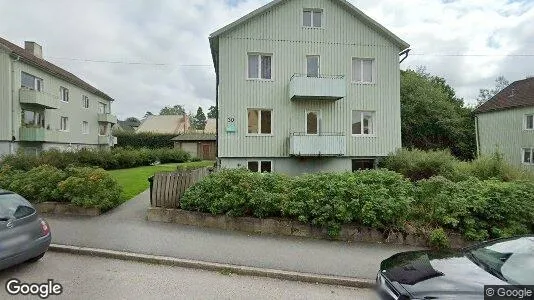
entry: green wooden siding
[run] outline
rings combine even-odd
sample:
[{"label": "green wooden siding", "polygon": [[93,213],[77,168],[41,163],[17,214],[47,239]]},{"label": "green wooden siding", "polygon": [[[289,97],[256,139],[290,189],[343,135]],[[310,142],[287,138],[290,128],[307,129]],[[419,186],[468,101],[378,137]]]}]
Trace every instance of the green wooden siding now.
[{"label": "green wooden siding", "polygon": [[[365,25],[335,1],[291,0],[284,3],[219,37],[219,73],[220,77],[219,92],[219,157],[289,157],[289,137],[291,132],[305,132],[305,110],[320,110],[322,118],[320,122],[321,132],[342,132],[346,134],[346,157],[385,156],[401,146],[400,116],[400,75],[398,54],[401,50],[381,34]],[[344,75],[346,79],[346,97],[336,101],[321,101],[307,100],[291,101],[288,96],[290,79],[295,74],[306,73],[306,55],[320,55],[320,74],[329,75]],[[273,110],[273,136],[247,136],[247,108],[267,108]],[[272,81],[247,80],[247,56],[249,52],[272,54]],[[375,111],[375,135],[371,137],[355,137],[351,135],[352,110]],[[375,84],[362,84],[352,83],[352,57],[375,59]],[[323,29],[302,28],[302,12],[304,8],[319,8],[323,10]],[[235,120],[236,133],[226,133],[228,119]]]},{"label": "green wooden siding", "polygon": [[479,151],[481,155],[490,155],[496,151],[502,153],[506,161],[515,166],[522,166],[526,168],[534,169],[534,165],[526,165],[522,164],[522,148],[534,148],[534,130],[525,130],[525,126],[524,122],[526,114],[534,114],[534,107],[511,109],[487,113],[478,114],[478,135]]},{"label": "green wooden siding", "polygon": [[10,141],[11,139],[10,125],[11,121],[10,115],[11,107],[11,91],[10,87],[11,75],[11,62],[8,54],[6,53],[0,48],[0,142],[5,141]]}]

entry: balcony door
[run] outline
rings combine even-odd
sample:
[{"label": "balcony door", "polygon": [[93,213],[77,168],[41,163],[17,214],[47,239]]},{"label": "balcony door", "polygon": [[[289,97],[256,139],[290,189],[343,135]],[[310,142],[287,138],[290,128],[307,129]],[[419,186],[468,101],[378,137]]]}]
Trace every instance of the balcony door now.
[{"label": "balcony door", "polygon": [[310,55],[306,57],[307,59],[307,77],[319,77],[320,71],[320,57],[316,55]]},{"label": "balcony door", "polygon": [[309,135],[318,135],[320,131],[320,111],[316,110],[308,110],[306,111],[305,126],[306,134]]}]

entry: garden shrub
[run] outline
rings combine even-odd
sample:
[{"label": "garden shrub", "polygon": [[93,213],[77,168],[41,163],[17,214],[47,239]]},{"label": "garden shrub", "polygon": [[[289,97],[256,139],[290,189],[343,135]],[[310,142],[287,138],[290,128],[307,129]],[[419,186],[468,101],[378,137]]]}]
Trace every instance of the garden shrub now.
[{"label": "garden shrub", "polygon": [[144,148],[154,149],[165,148],[173,148],[174,144],[173,138],[177,136],[176,134],[164,134],[145,132],[141,133],[116,131],[113,135],[117,137],[117,147],[128,147],[137,149]]},{"label": "garden shrub", "polygon": [[10,177],[8,178],[1,179],[3,187],[19,194],[34,203],[49,201],[62,201],[63,197],[58,189],[58,184],[66,178],[66,173],[54,167],[46,165],[42,165],[27,172],[18,171],[14,171],[9,174],[5,174]]},{"label": "garden shrub", "polygon": [[430,178],[431,177],[440,175],[448,178],[453,175],[458,161],[449,151],[441,150],[437,150],[425,151],[416,149],[412,150],[404,149],[400,149],[395,153],[387,157],[381,161],[381,167],[397,172],[414,181]]},{"label": "garden shrub", "polygon": [[430,232],[429,237],[429,245],[431,248],[439,250],[446,249],[450,248],[450,243],[448,238],[447,235],[443,229],[444,228],[437,228]]},{"label": "garden shrub", "polygon": [[59,184],[59,191],[64,195],[65,199],[69,199],[72,204],[84,207],[94,207],[99,208],[105,211],[114,207],[120,204],[121,189],[117,182],[103,169],[85,167],[87,168],[70,168],[65,171],[70,176]]}]

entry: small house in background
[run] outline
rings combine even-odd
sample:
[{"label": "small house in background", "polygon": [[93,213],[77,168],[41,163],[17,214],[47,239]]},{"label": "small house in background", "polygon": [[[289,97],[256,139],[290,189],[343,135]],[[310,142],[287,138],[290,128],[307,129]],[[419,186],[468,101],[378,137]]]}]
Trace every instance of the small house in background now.
[{"label": "small house in background", "polygon": [[190,123],[188,115],[153,115],[146,118],[139,126],[136,131],[138,133],[147,132],[165,134],[176,134],[176,135],[184,133],[190,131]]},{"label": "small house in background", "polygon": [[127,121],[129,120],[121,121],[119,120],[115,126],[113,127],[113,131],[131,132],[135,132],[140,125],[142,123],[138,121]]},{"label": "small house in background", "polygon": [[183,150],[188,153],[193,157],[197,157],[203,160],[215,160],[217,155],[216,140],[216,133],[193,133],[186,133],[178,136],[172,139],[174,142],[174,148]]}]

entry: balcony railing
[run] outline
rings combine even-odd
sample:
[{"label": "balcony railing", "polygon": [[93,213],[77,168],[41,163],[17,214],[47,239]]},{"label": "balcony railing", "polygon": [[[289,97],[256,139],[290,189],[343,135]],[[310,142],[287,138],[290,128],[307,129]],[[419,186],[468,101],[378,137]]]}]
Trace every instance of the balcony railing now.
[{"label": "balcony railing", "polygon": [[21,104],[25,104],[34,106],[38,106],[47,109],[57,109],[59,106],[59,101],[53,96],[49,94],[39,91],[22,87],[19,91],[19,100]]},{"label": "balcony railing", "polygon": [[99,113],[98,116],[98,122],[109,123],[116,124],[117,122],[117,117],[114,115],[107,113]]},{"label": "balcony railing", "polygon": [[346,155],[346,137],[344,133],[323,133],[316,135],[310,135],[303,133],[290,133],[290,155],[295,156],[342,156]]},{"label": "balcony railing", "polygon": [[36,142],[55,142],[59,141],[60,137],[60,133],[58,131],[48,130],[44,128],[40,127],[26,127],[22,126],[19,130],[19,141]]},{"label": "balcony railing", "polygon": [[291,77],[289,85],[289,96],[291,100],[338,100],[346,97],[346,83],[345,76],[341,75],[331,76],[321,75],[317,77],[309,77],[304,74],[296,74]]}]

